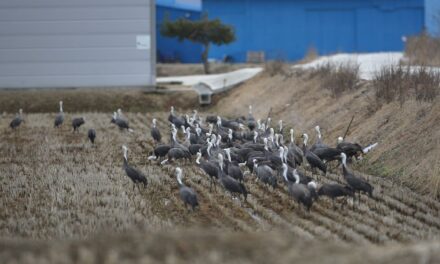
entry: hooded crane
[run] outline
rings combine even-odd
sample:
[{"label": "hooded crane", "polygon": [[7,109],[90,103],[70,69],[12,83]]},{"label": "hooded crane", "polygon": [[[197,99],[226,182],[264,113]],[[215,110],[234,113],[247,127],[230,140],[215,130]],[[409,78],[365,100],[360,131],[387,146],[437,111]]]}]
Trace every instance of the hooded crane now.
[{"label": "hooded crane", "polygon": [[252,111],[252,105],[249,105],[249,111],[247,119],[247,125],[251,132],[252,131],[256,128],[256,124],[257,125],[254,117]]},{"label": "hooded crane", "polygon": [[128,149],[125,145],[122,146],[124,158],[123,168],[125,171],[128,177],[132,180],[133,184],[133,192],[136,185],[137,184],[142,182],[144,189],[148,184],[146,176],[141,172],[135,168],[131,167],[128,163],[127,155]]},{"label": "hooded crane", "polygon": [[310,151],[314,152],[316,149],[324,147],[329,147],[323,143],[322,140],[322,136],[320,131],[320,127],[319,126],[315,126],[315,130],[317,134],[317,136],[316,143],[310,147]]},{"label": "hooded crane", "polygon": [[197,206],[199,206],[199,205],[196,192],[191,188],[184,185],[182,181],[182,169],[178,167],[176,169],[176,173],[177,181],[179,185],[179,195],[185,206],[186,209],[188,204],[192,209],[194,211]]},{"label": "hooded crane", "polygon": [[72,125],[74,133],[76,130],[78,133],[78,128],[85,123],[85,118],[83,117],[77,117],[72,120]]},{"label": "hooded crane", "polygon": [[241,182],[243,182],[244,179],[243,174],[238,165],[233,163],[231,157],[231,152],[230,148],[225,148],[227,149],[224,149],[227,156],[226,165],[226,167],[228,174],[229,175],[235,179]]},{"label": "hooded crane", "polygon": [[22,116],[23,111],[21,110],[23,109],[19,109],[19,111],[15,118],[10,122],[10,127],[13,129],[15,129],[20,126],[23,121],[24,123],[24,120]]},{"label": "hooded crane", "polygon": [[210,177],[210,191],[212,190],[212,186],[213,184],[215,189],[216,187],[214,179],[214,178],[218,178],[219,170],[218,166],[213,162],[206,161],[202,160],[203,161],[200,160],[202,155],[201,152],[197,152],[196,164]]},{"label": "hooded crane", "polygon": [[114,123],[119,127],[121,131],[124,129],[125,129],[130,132],[134,132],[133,131],[129,126],[129,122],[127,121],[122,113],[121,109],[118,109],[117,111],[117,115],[113,117],[112,122],[114,119]]},{"label": "hooded crane", "polygon": [[359,194],[359,203],[360,201],[360,194],[361,192],[368,193],[369,196],[372,197],[373,190],[374,188],[364,179],[356,176],[347,169],[346,161],[347,157],[345,153],[341,153],[343,171],[343,175],[345,179],[348,184],[353,190],[354,192],[358,192]]},{"label": "hooded crane", "polygon": [[152,121],[151,135],[154,140],[156,143],[160,143],[161,141],[161,134],[156,124],[157,120],[154,118]]},{"label": "hooded crane", "polygon": [[179,117],[175,115],[174,108],[174,106],[171,106],[170,113],[168,119],[168,121],[175,125],[178,128],[182,127],[180,126],[185,126],[186,123],[184,118]]},{"label": "hooded crane", "polygon": [[232,194],[236,193],[244,195],[243,196],[245,201],[246,201],[248,193],[246,188],[245,188],[244,184],[239,182],[230,176],[224,173],[223,166],[223,156],[222,154],[218,154],[219,164],[220,168],[219,173],[219,180],[222,186],[228,191]]},{"label": "hooded crane", "polygon": [[333,207],[335,207],[335,205],[334,200],[339,197],[349,196],[354,198],[354,193],[351,187],[335,183],[325,183],[319,188],[318,192],[318,196],[326,196],[332,199]]},{"label": "hooded crane", "polygon": [[295,178],[295,182],[294,183],[288,180],[287,175],[287,173],[283,173],[283,176],[286,182],[287,182],[289,194],[298,204],[301,204],[309,211],[313,203],[313,200],[316,193],[316,183],[312,181],[307,184],[307,186],[299,183],[300,181],[299,177],[297,173],[296,169],[294,169],[293,174]]},{"label": "hooded crane", "polygon": [[277,180],[275,176],[274,175],[274,171],[267,165],[258,165],[257,163],[257,159],[253,159],[253,169],[258,179],[264,183],[273,187],[274,188],[278,187],[277,186]]},{"label": "hooded crane", "polygon": [[308,135],[307,134],[303,134],[304,141],[303,142],[303,151],[305,155],[305,157],[307,161],[310,165],[312,170],[314,170],[314,168],[318,168],[320,170],[325,174],[327,169],[326,164],[315,154],[309,150],[307,148]]},{"label": "hooded crane", "polygon": [[60,101],[59,104],[59,112],[56,116],[54,122],[54,127],[56,127],[56,128],[62,125],[64,121],[63,103],[63,101]]},{"label": "hooded crane", "polygon": [[337,148],[346,154],[348,158],[357,157],[361,157],[363,153],[364,154],[368,153],[371,149],[375,148],[378,144],[379,143],[375,143],[363,148],[360,144],[347,142],[344,141],[343,137],[338,137],[338,141]]},{"label": "hooded crane", "polygon": [[[293,173],[294,169],[293,169],[286,164],[284,163],[282,166],[282,171],[283,175],[286,174],[288,181],[293,182],[297,181],[296,180]],[[297,170],[296,173],[298,174],[300,181],[299,183],[302,184],[307,184],[313,180],[313,178],[309,176],[304,175],[304,174]]]},{"label": "hooded crane", "polygon": [[171,146],[169,145],[159,145],[155,147],[151,156],[148,157],[148,160],[156,160],[165,157],[168,153],[171,148]]},{"label": "hooded crane", "polygon": [[288,147],[288,153],[287,151],[288,158],[293,156],[293,158],[295,162],[292,167],[294,167],[297,165],[301,165],[303,161],[304,154],[302,149],[295,144],[295,142],[294,129],[290,129],[290,143]]},{"label": "hooded crane", "polygon": [[92,128],[88,130],[88,137],[91,143],[93,144],[95,143],[96,133],[95,129]]}]

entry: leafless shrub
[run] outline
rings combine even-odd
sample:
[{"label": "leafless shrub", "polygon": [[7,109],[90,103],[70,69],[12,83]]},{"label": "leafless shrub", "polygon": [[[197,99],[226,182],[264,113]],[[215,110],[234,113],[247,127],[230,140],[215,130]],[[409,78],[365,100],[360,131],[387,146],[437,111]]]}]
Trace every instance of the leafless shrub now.
[{"label": "leafless shrub", "polygon": [[269,73],[270,77],[271,76],[281,75],[285,77],[289,77],[291,74],[291,70],[290,72],[289,65],[282,59],[277,59],[273,60],[266,62],[265,67],[265,71]]},{"label": "leafless shrub", "polygon": [[429,36],[426,32],[425,32],[418,36],[409,37],[406,42],[405,49],[405,54],[408,60],[407,63],[410,65],[440,66],[440,39]]},{"label": "leafless shrub", "polygon": [[416,69],[412,69],[408,66],[398,65],[400,66],[387,66],[382,68],[375,76],[373,82],[376,89],[376,99],[379,104],[384,103],[389,103],[398,100],[401,106],[402,106],[408,98],[414,98],[418,101],[424,101],[431,102],[436,98],[439,92],[440,78],[440,72],[432,70],[425,67],[420,67]]},{"label": "leafless shrub", "polygon": [[334,97],[338,97],[345,92],[350,91],[356,89],[357,85],[359,81],[359,65],[354,63],[350,63],[335,65],[328,62],[314,69],[312,73],[312,77],[320,77],[322,81],[321,82],[321,87],[327,89],[331,91]]},{"label": "leafless shrub", "polygon": [[317,50],[314,46],[310,46],[308,49],[306,54],[303,60],[305,62],[309,62],[314,60],[318,58],[319,56],[319,54]]}]

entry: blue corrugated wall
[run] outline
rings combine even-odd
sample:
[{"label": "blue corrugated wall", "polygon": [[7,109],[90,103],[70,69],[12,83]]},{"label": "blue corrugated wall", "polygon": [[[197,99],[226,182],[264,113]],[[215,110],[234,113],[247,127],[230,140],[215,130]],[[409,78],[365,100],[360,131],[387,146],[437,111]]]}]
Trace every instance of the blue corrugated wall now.
[{"label": "blue corrugated wall", "polygon": [[180,42],[175,38],[164,37],[160,34],[160,30],[162,23],[167,15],[170,20],[175,20],[184,17],[191,20],[196,20],[201,18],[201,11],[189,10],[157,5],[156,8],[157,51],[157,60],[160,62],[172,62],[193,63],[197,63],[201,61],[201,55],[202,49],[201,45],[186,41]]},{"label": "blue corrugated wall", "polygon": [[425,0],[425,23],[427,31],[431,34],[440,37],[440,0]]},{"label": "blue corrugated wall", "polygon": [[211,58],[221,59],[228,55],[238,62],[246,61],[246,51],[265,51],[267,59],[276,59],[297,60],[303,58],[309,48],[313,47],[321,54],[329,54],[339,52],[358,52],[397,51],[403,49],[402,37],[416,34],[422,31],[424,23],[424,0],[279,0],[267,1],[263,0],[203,0],[203,11],[208,13],[210,18],[220,18],[223,22],[234,26],[237,38],[236,42],[229,45],[212,47],[210,54]]}]

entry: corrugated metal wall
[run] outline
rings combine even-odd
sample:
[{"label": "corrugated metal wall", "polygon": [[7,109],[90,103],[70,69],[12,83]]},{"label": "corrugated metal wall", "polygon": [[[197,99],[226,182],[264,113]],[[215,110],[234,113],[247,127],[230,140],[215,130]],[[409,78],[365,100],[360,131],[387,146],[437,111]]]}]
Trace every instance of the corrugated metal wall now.
[{"label": "corrugated metal wall", "polygon": [[426,28],[430,34],[440,37],[440,0],[425,0],[425,24]]},{"label": "corrugated metal wall", "polygon": [[303,58],[309,48],[314,47],[321,54],[327,54],[339,52],[361,52],[394,51],[402,50],[404,45],[401,37],[421,33],[424,23],[424,0],[275,0],[271,1],[261,0],[203,0],[203,11],[207,12],[210,18],[219,18],[224,22],[234,26],[237,34],[237,41],[229,45],[211,48],[210,57],[220,59],[227,55],[232,56],[235,61],[246,61],[246,51],[264,51],[269,59],[279,58],[289,60],[297,60]]},{"label": "corrugated metal wall", "polygon": [[157,54],[158,62],[172,62],[193,63],[197,63],[201,62],[202,46],[199,44],[188,41],[189,40],[180,41],[176,38],[171,38],[160,35],[160,29],[165,18],[167,18],[173,21],[181,18],[185,18],[191,20],[198,20],[201,16],[201,12],[196,10],[192,10],[156,5],[156,21],[157,43]]},{"label": "corrugated metal wall", "polygon": [[[143,86],[155,84],[155,11],[154,0],[0,0],[0,88],[41,87]],[[147,36],[151,38],[150,42],[146,45],[137,45],[138,36]]]}]

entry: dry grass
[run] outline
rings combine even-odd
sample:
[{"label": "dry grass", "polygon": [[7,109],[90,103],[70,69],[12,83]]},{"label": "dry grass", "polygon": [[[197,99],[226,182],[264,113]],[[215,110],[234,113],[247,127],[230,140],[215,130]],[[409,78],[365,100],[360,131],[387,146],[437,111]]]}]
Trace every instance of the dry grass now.
[{"label": "dry grass", "polygon": [[359,65],[351,63],[336,65],[332,64],[329,62],[312,70],[311,77],[320,80],[320,86],[324,89],[329,89],[334,97],[339,97],[344,93],[349,92],[356,89],[358,84],[360,80],[359,75]]},{"label": "dry grass", "polygon": [[425,32],[418,36],[408,37],[405,47],[405,55],[408,59],[407,63],[410,65],[436,66],[440,66],[440,39],[431,37]]},{"label": "dry grass", "polygon": [[283,60],[281,59],[276,59],[278,60],[274,60],[266,62],[264,70],[271,76],[280,75],[286,77],[290,77],[292,73],[291,72],[290,65]]},{"label": "dry grass", "polygon": [[383,67],[376,75],[373,80],[376,91],[376,98],[379,104],[388,103],[395,101],[399,101],[401,108],[409,98],[413,98],[418,101],[431,102],[435,100],[440,91],[440,72],[424,67],[420,67],[412,71],[409,67],[407,67],[400,65],[396,67],[392,66]]},{"label": "dry grass", "polygon": [[421,193],[430,195],[435,198],[440,198],[440,183],[438,159],[440,155],[440,104],[438,97],[432,102],[417,101],[414,96],[405,101],[405,105],[402,109],[398,102],[392,102],[381,107],[377,102],[375,93],[376,89],[371,81],[360,83],[358,88],[349,93],[344,93],[338,98],[333,97],[329,91],[321,89],[321,80],[317,78],[310,78],[310,73],[306,73],[301,76],[295,76],[289,80],[276,76],[262,75],[248,82],[239,88],[229,92],[225,97],[219,100],[213,111],[221,111],[231,116],[247,113],[247,105],[253,105],[256,117],[263,118],[267,116],[269,107],[273,107],[273,116],[274,124],[279,119],[283,119],[287,128],[293,126],[297,135],[307,131],[314,143],[314,126],[320,125],[323,131],[324,142],[330,145],[336,144],[337,137],[343,135],[353,115],[356,116],[349,132],[347,140],[357,142],[363,145],[379,142],[379,147],[373,152],[368,154],[368,161],[359,165],[362,170],[376,175],[390,178],[398,184],[408,186]]},{"label": "dry grass", "polygon": [[26,113],[36,112],[41,113],[53,112],[58,111],[58,102],[63,99],[66,112],[102,112],[111,113],[121,107],[124,111],[137,112],[142,112],[167,109],[172,105],[189,110],[198,104],[198,96],[195,92],[161,93],[156,93],[146,92],[142,89],[128,88],[116,88],[114,89],[43,89],[9,90],[0,90],[0,113],[16,113],[20,107]]},{"label": "dry grass", "polygon": [[228,263],[371,263],[411,264],[416,263],[438,263],[440,259],[439,251],[440,244],[436,242],[405,245],[371,246],[351,246],[344,244],[332,244],[306,241],[278,232],[263,232],[254,234],[193,230],[181,232],[149,232],[145,234],[132,234],[121,236],[100,236],[96,238],[87,240],[43,242],[4,240],[0,240],[0,258],[4,264],[15,263],[104,263]]}]

